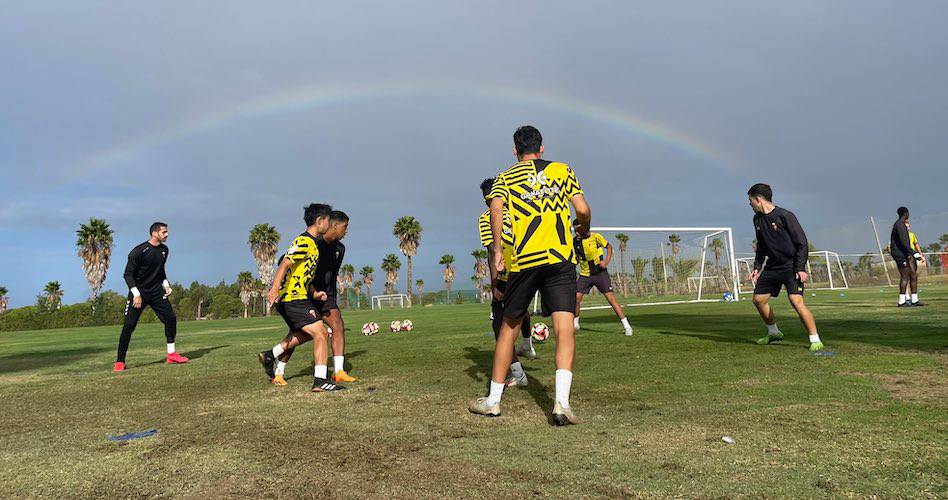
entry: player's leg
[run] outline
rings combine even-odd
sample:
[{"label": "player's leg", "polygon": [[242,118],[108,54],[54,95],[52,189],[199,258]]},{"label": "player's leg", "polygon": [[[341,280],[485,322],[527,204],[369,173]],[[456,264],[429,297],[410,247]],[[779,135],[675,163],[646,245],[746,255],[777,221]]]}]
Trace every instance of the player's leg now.
[{"label": "player's leg", "polygon": [[575,297],[576,299],[576,305],[573,323],[574,332],[580,330],[580,309],[581,305],[584,295],[582,292],[577,292]]},{"label": "player's leg", "polygon": [[532,360],[536,358],[536,352],[532,343],[532,336],[531,317],[529,313],[524,315],[520,326],[521,338],[521,342],[519,346],[516,350],[516,355],[519,357],[525,357]]},{"label": "player's leg", "polygon": [[543,268],[542,282],[539,286],[542,299],[551,313],[554,332],[556,338],[555,353],[555,401],[552,413],[554,424],[559,425],[576,424],[580,421],[572,412],[569,401],[573,372],[573,366],[575,357],[574,312],[577,306],[575,302],[577,292],[575,274],[575,268],[570,264],[558,264]]},{"label": "player's leg", "polygon": [[116,361],[113,367],[113,371],[123,371],[125,368],[125,360],[131,337],[136,327],[144,308],[144,301],[139,309],[132,306],[133,297],[131,293],[127,297],[123,327],[121,331],[118,347]]},{"label": "player's leg", "polygon": [[757,343],[763,345],[782,340],[784,336],[776,324],[774,313],[769,303],[770,298],[779,296],[783,281],[780,275],[776,272],[766,268],[758,277],[754,290],[753,298],[753,302],[765,325],[767,327],[768,335],[757,340]]},{"label": "player's leg", "polygon": [[284,386],[288,384],[285,378],[285,369],[297,346],[312,340],[311,336],[301,331],[290,331],[280,342],[271,349],[270,354],[272,356],[274,352],[281,352],[281,354],[273,357],[276,361],[273,371],[272,384],[279,386]]},{"label": "player's leg", "polygon": [[917,306],[924,305],[919,301],[918,294],[918,264],[913,255],[909,261],[911,268],[911,272],[909,276],[909,288],[911,292],[910,300],[913,306]]},{"label": "player's leg", "polygon": [[166,340],[166,346],[167,354],[166,363],[187,363],[189,359],[177,353],[175,345],[176,333],[176,315],[170,302],[166,297],[160,295],[149,299],[149,305],[154,311],[159,320],[163,323]]},{"label": "player's leg", "polygon": [[620,320],[620,322],[624,329],[626,336],[631,336],[633,332],[632,328],[621,306],[618,302],[612,289],[610,284],[610,290],[606,292],[603,292],[604,297],[613,309],[615,313]]},{"label": "player's leg", "polygon": [[900,274],[900,279],[899,288],[900,292],[898,304],[901,307],[912,304],[907,303],[909,296],[909,290],[911,279],[911,270],[909,267],[907,259],[903,261],[897,260],[896,264]]},{"label": "player's leg", "polygon": [[[289,310],[286,303],[282,302],[275,303],[275,308],[288,327],[288,334],[272,348],[264,350],[258,353],[258,359],[270,381],[276,385],[287,385],[282,373],[285,368],[288,357],[282,358],[288,349],[292,352],[294,339],[299,332],[296,323]],[[282,371],[278,380],[277,378],[277,366]]]},{"label": "player's leg", "polygon": [[332,331],[331,345],[333,354],[333,380],[336,382],[353,382],[358,379],[351,376],[344,370],[345,354],[345,329],[344,320],[338,307],[332,307],[323,317],[324,321]]},{"label": "player's leg", "polygon": [[330,392],[345,389],[345,387],[330,382],[328,375],[328,358],[329,348],[328,333],[322,320],[318,321],[301,326],[301,330],[310,335],[313,339],[314,367],[314,381],[312,389],[313,392]]},{"label": "player's leg", "polygon": [[788,293],[788,298],[791,304],[799,316],[800,320],[808,334],[810,344],[809,351],[814,352],[819,351],[824,347],[817,330],[814,316],[804,302],[804,297],[801,289],[800,293]]}]

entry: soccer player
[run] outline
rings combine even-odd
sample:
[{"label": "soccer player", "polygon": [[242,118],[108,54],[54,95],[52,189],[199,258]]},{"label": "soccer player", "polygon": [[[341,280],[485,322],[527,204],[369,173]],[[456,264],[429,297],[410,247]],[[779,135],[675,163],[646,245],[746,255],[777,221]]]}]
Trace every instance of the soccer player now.
[{"label": "soccer player", "polygon": [[510,218],[512,235],[512,257],[517,271],[509,276],[503,300],[503,322],[496,346],[488,395],[471,403],[470,412],[496,417],[501,414],[500,403],[513,354],[517,333],[530,302],[538,290],[552,316],[554,331],[557,337],[555,355],[555,399],[552,416],[556,425],[574,424],[579,422],[569,405],[569,399],[575,350],[573,323],[576,301],[576,278],[572,236],[569,227],[571,204],[582,226],[589,228],[590,210],[574,172],[567,164],[542,159],[544,148],[540,131],[530,125],[520,127],[514,134],[514,153],[518,161],[496,178],[489,196],[494,268],[501,271],[505,269],[502,245],[503,237],[503,216],[506,211]]},{"label": "soccer player", "polygon": [[190,360],[176,352],[175,344],[176,332],[176,317],[168,296],[173,292],[164,268],[170,251],[165,244],[168,238],[168,225],[162,222],[155,222],[149,228],[150,238],[132,249],[128,256],[124,277],[129,290],[125,312],[125,318],[119,341],[117,357],[112,370],[118,372],[126,370],[125,360],[131,337],[136,327],[145,306],[150,306],[164,326],[167,345],[166,363],[185,363]]},{"label": "soccer player", "polygon": [[[316,309],[310,297],[324,301],[329,297],[325,291],[316,291],[311,295],[309,289],[314,278],[319,258],[317,237],[328,232],[331,209],[330,205],[312,203],[304,209],[304,222],[308,225],[305,231],[295,239],[281,260],[271,288],[267,295],[268,306],[275,303],[277,310],[288,326],[291,334],[305,333],[314,340],[314,382],[312,388],[312,392],[326,392],[342,390],[346,388],[330,382],[328,378],[328,334],[322,318],[316,314]],[[271,380],[275,377],[274,368],[275,359],[285,352],[286,345],[282,342],[271,349],[260,352],[258,358]]]},{"label": "soccer player", "polygon": [[[345,247],[341,241],[346,235],[349,225],[349,216],[341,211],[333,210],[330,215],[330,225],[326,233],[316,238],[319,256],[314,279],[311,285],[311,291],[324,291],[327,295],[326,300],[313,300],[313,305],[317,314],[327,325],[331,332],[331,344],[333,355],[333,382],[353,382],[358,379],[347,374],[344,369],[345,337],[344,321],[337,303],[337,283],[338,275],[345,253]],[[280,386],[287,385],[284,375],[286,366],[296,347],[312,339],[306,332],[290,332],[281,344],[285,350],[277,359],[272,384]]]},{"label": "soccer player", "polygon": [[[500,330],[503,320],[503,297],[508,277],[514,267],[512,259],[511,231],[509,216],[504,212],[504,221],[502,249],[505,263],[504,271],[498,271],[494,265],[492,257],[494,249],[490,221],[490,212],[489,208],[478,218],[478,225],[481,243],[488,251],[488,266],[490,271],[492,295],[491,309],[492,313],[492,327],[495,337],[495,342],[499,337]],[[525,314],[520,325],[522,340],[521,345],[516,349],[510,368],[512,377],[506,382],[508,386],[515,385],[523,387],[528,386],[528,379],[519,360],[520,355],[533,359],[536,355],[532,343],[532,338],[529,314]],[[484,179],[480,186],[486,203],[490,203],[488,195],[493,186],[494,178]]]},{"label": "soccer player", "polygon": [[[898,207],[897,212],[899,219],[894,223],[890,236],[890,253],[900,273],[900,293],[897,307],[919,306],[923,305],[918,298],[917,269],[913,262],[919,257],[923,258],[920,252],[916,252],[912,244],[909,229],[910,212],[906,207]],[[911,296],[908,294],[911,288]]]},{"label": "soccer player", "polygon": [[[574,240],[574,247],[580,270],[577,282],[576,307],[574,322],[575,331],[580,329],[579,317],[580,313],[580,306],[584,295],[589,293],[593,286],[602,293],[615,312],[625,331],[625,336],[631,336],[633,331],[620,305],[616,300],[608,271],[608,265],[613,255],[612,245],[600,233],[592,232],[582,226],[577,219],[573,224],[577,236]],[[602,248],[606,248],[606,253],[603,259]]]},{"label": "soccer player", "polygon": [[766,184],[754,184],[748,192],[749,203],[755,213],[753,219],[758,243],[751,279],[755,284],[753,301],[768,330],[768,336],[756,340],[758,344],[764,345],[783,340],[783,334],[776,325],[774,314],[769,304],[770,297],[777,297],[782,287],[786,288],[789,301],[809,334],[810,352],[817,352],[823,348],[812,313],[804,303],[804,287],[808,278],[806,268],[808,257],[808,244],[806,236],[795,215],[791,212],[773,204],[771,187]]}]

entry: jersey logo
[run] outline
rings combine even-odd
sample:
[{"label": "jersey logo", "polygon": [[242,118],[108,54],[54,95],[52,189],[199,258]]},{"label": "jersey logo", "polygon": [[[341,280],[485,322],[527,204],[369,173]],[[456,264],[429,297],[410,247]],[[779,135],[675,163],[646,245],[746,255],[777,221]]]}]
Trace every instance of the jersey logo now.
[{"label": "jersey logo", "polygon": [[528,184],[535,187],[538,186],[544,186],[548,184],[548,179],[545,171],[541,171],[536,174],[530,173],[528,174],[527,181]]},{"label": "jersey logo", "polygon": [[778,229],[776,222],[772,222],[772,229],[775,231],[779,230]]}]

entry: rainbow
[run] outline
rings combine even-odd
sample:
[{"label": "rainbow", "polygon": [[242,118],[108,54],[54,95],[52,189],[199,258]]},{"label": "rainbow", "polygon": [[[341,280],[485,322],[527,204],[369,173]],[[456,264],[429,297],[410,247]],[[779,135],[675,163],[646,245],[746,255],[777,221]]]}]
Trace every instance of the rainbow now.
[{"label": "rainbow", "polygon": [[310,86],[284,89],[257,99],[241,102],[234,106],[194,116],[189,116],[173,124],[95,153],[80,162],[88,170],[106,168],[132,160],[149,151],[183,139],[223,128],[245,120],[353,102],[411,96],[425,97],[478,98],[497,100],[562,112],[607,124],[641,137],[668,145],[697,158],[717,164],[728,170],[737,169],[737,163],[702,142],[655,122],[631,114],[616,108],[541,91],[479,85],[440,83],[418,83],[380,82],[382,83]]}]

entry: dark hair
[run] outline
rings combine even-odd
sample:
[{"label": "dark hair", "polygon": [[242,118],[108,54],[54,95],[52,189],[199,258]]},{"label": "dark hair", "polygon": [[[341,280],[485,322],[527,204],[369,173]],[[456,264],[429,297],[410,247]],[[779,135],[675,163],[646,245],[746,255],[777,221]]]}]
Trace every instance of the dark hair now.
[{"label": "dark hair", "polygon": [[772,197],[773,193],[771,188],[768,184],[759,183],[754,185],[749,189],[747,194],[750,196],[758,196],[762,197],[769,202],[772,201]]},{"label": "dark hair", "polygon": [[314,224],[318,218],[330,216],[332,211],[331,206],[326,204],[312,203],[304,208],[304,221],[307,227]]},{"label": "dark hair", "polygon": [[155,232],[159,231],[163,227],[167,227],[168,225],[163,222],[157,221],[153,223],[152,223],[149,229],[149,234],[155,233]]},{"label": "dark hair", "polygon": [[529,125],[524,125],[517,129],[513,136],[516,153],[518,156],[522,156],[533,153],[539,153],[542,142],[542,135],[538,129]]},{"label": "dark hair", "polygon": [[496,178],[488,178],[481,181],[480,188],[482,192],[483,197],[486,199],[492,189],[495,179]]},{"label": "dark hair", "polygon": [[330,221],[333,222],[345,223],[349,221],[349,216],[345,212],[338,210],[333,210],[330,215]]},{"label": "dark hair", "polygon": [[908,215],[909,214],[909,210],[908,208],[903,206],[904,207],[900,207],[897,209],[897,213],[900,218],[902,218]]}]

